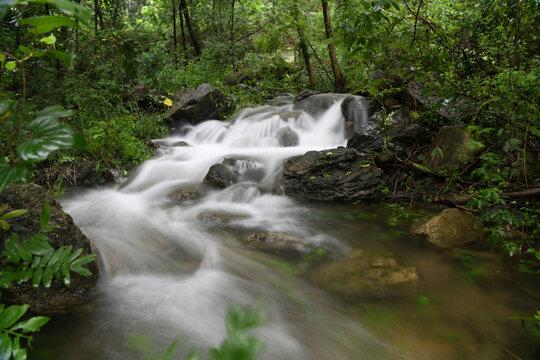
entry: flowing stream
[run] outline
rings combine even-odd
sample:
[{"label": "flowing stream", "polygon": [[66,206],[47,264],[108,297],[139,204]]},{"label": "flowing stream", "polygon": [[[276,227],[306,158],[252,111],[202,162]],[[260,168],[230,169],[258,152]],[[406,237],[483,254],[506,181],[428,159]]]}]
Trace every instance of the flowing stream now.
[{"label": "flowing stream", "polygon": [[[246,109],[227,121],[207,121],[195,126],[185,126],[168,138],[155,141],[160,147],[156,156],[142,165],[121,185],[77,191],[62,200],[63,207],[97,247],[101,274],[96,295],[91,303],[68,316],[54,320],[33,358],[78,359],[142,359],[136,344],[161,354],[176,337],[181,340],[173,359],[183,359],[192,348],[206,359],[208,347],[218,347],[226,336],[225,317],[231,303],[246,305],[259,304],[266,323],[252,332],[266,344],[261,359],[507,359],[501,347],[532,354],[537,348],[521,323],[506,317],[532,315],[537,304],[517,286],[481,264],[498,262],[492,259],[471,267],[454,257],[428,248],[406,233],[406,229],[389,225],[389,219],[398,216],[393,209],[383,205],[343,205],[302,203],[280,194],[278,181],[285,159],[312,150],[328,149],[346,145],[344,122],[340,106],[341,101],[338,97],[333,105],[315,117],[290,105]],[[393,254],[399,263],[416,266],[419,282],[383,297],[340,297],[321,286],[305,270],[306,260],[281,258],[244,248],[247,237],[255,232],[288,234],[307,247],[326,248],[329,256],[306,265],[316,267],[359,249],[370,254]],[[211,165],[221,162],[229,163],[240,176],[240,182],[221,190],[203,185],[203,180]],[[286,132],[298,135],[298,145],[286,147],[280,146],[279,131],[287,126]],[[188,196],[174,201],[169,194],[181,189]]]}]

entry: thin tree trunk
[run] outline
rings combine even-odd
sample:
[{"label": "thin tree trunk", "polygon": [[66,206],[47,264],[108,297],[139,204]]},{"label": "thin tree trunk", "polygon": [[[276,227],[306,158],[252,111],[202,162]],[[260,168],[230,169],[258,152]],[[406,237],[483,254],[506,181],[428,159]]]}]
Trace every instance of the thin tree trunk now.
[{"label": "thin tree trunk", "polygon": [[294,0],[291,12],[294,19],[296,23],[296,27],[299,38],[299,45],[301,52],[305,65],[311,87],[313,88],[316,86],[312,67],[309,53],[306,40],[305,35],[301,26],[300,22],[300,18],[301,14],[298,5],[298,0]]},{"label": "thin tree trunk", "polygon": [[190,37],[195,50],[196,55],[199,56],[202,54],[201,49],[193,29],[189,14],[188,8],[187,7],[186,0],[180,0],[181,5],[183,14]]},{"label": "thin tree trunk", "polygon": [[181,4],[179,10],[180,24],[181,30],[182,44],[184,56],[184,64],[186,64],[187,66],[188,60],[188,55],[186,39],[184,25],[184,20],[182,14],[182,8]]},{"label": "thin tree trunk", "polygon": [[[339,68],[337,57],[335,52],[335,48],[333,43],[329,42],[328,46],[332,69],[334,76],[334,85],[336,92],[342,92],[344,87],[344,80]],[[324,22],[326,37],[330,41],[332,38],[332,33],[330,19],[328,4],[328,0],[322,0],[323,14]]]},{"label": "thin tree trunk", "polygon": [[174,61],[175,65],[178,65],[178,61],[177,44],[177,39],[176,20],[176,13],[175,0],[172,0],[172,6],[173,26],[173,41],[174,57]]},{"label": "thin tree trunk", "polygon": [[234,32],[235,12],[235,0],[231,0],[231,9],[230,26],[230,30],[229,28],[230,34],[230,49],[229,53],[232,53],[232,58],[231,56],[233,70],[236,71],[235,58],[233,49],[234,47]]}]

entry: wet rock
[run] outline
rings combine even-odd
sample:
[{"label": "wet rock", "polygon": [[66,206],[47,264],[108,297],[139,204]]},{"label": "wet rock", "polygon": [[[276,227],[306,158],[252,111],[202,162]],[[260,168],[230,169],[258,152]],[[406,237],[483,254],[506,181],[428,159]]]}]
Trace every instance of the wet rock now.
[{"label": "wet rock", "polygon": [[359,152],[380,152],[383,148],[383,140],[380,136],[373,134],[367,134],[361,131],[357,131],[347,140],[347,148],[355,149]]},{"label": "wet rock", "polygon": [[353,254],[343,259],[323,266],[315,271],[313,276],[314,280],[329,291],[349,299],[359,297],[382,297],[390,295],[396,295],[402,292],[404,288],[413,286],[418,281],[418,275],[414,266],[407,266],[399,265],[393,257],[388,255],[384,256],[377,256],[370,258],[364,255],[362,251],[356,250]]},{"label": "wet rock", "polygon": [[389,139],[393,144],[400,145],[404,147],[414,145],[425,145],[429,143],[431,139],[429,131],[417,124],[410,124],[403,127],[395,128],[389,131],[387,135]]},{"label": "wet rock", "polygon": [[230,86],[232,86],[240,84],[246,84],[248,85],[256,80],[254,76],[249,75],[245,73],[239,72],[233,72],[225,79],[225,83]]},{"label": "wet rock", "polygon": [[229,186],[238,182],[240,178],[240,173],[232,167],[228,165],[222,163],[218,163],[211,166],[203,181],[204,183],[220,188],[225,188]]},{"label": "wet rock", "polygon": [[358,129],[358,127],[355,123],[350,121],[346,121],[345,124],[345,136],[347,139],[351,137]]},{"label": "wet rock", "polygon": [[[462,129],[458,127],[444,126],[439,131],[433,142],[432,146],[428,151],[429,165],[436,168],[447,171],[453,171],[465,164],[471,161],[481,152],[481,148],[475,146],[472,138]],[[440,149],[442,153],[442,158],[436,156],[433,151],[436,148]]]},{"label": "wet rock", "polygon": [[248,237],[246,245],[247,248],[280,255],[289,257],[300,256],[304,255],[312,251],[314,248],[288,235],[280,233],[253,233]]},{"label": "wet rock", "polygon": [[345,97],[341,94],[329,93],[324,94],[315,94],[308,97],[294,104],[293,107],[294,110],[302,110],[314,117],[317,117],[321,115],[325,112],[333,105]]},{"label": "wet rock", "polygon": [[204,211],[200,213],[195,218],[202,223],[215,226],[216,225],[224,225],[228,224],[236,219],[245,218],[245,216],[236,214],[223,213],[215,211]]},{"label": "wet rock", "polygon": [[218,119],[222,116],[227,114],[234,108],[233,101],[227,98],[216,88],[209,84],[201,84],[195,89],[183,89],[175,92],[173,106],[165,113],[165,117],[175,121],[188,120],[193,123],[197,123],[205,120]]},{"label": "wet rock", "polygon": [[285,193],[290,196],[302,199],[322,201],[372,201],[380,198],[384,175],[382,170],[364,162],[355,150],[346,148],[339,148],[320,151],[311,151],[303,155],[294,157],[287,160],[283,176],[283,184]]},{"label": "wet rock", "polygon": [[279,129],[276,134],[276,138],[280,146],[284,147],[288,147],[297,146],[299,143],[299,135],[293,130],[288,126],[286,126]]},{"label": "wet rock", "polygon": [[[73,222],[72,218],[64,212],[56,199],[41,186],[33,184],[28,185],[12,186],[5,189],[0,195],[0,204],[9,204],[9,211],[20,209],[28,209],[27,213],[22,216],[8,220],[11,226],[9,231],[0,230],[1,240],[1,248],[4,249],[4,240],[13,232],[19,235],[19,239],[29,238],[37,234],[40,228],[39,221],[42,207],[48,204],[51,208],[51,219],[49,225],[54,226],[54,230],[48,234],[52,248],[72,245],[74,250],[83,248],[83,255],[93,253],[93,246],[89,240]],[[42,286],[34,288],[30,282],[12,285],[9,289],[2,290],[2,300],[9,304],[29,304],[31,311],[37,314],[47,315],[66,312],[70,308],[88,301],[94,290],[98,277],[98,270],[96,262],[92,262],[86,266],[93,274],[89,276],[80,276],[71,272],[71,287],[65,287],[63,282],[53,279],[50,289]]]},{"label": "wet rock", "polygon": [[369,99],[361,96],[350,95],[346,97],[343,101],[341,105],[341,111],[346,121],[354,122],[359,128],[365,132],[370,132],[376,130],[377,123],[370,119],[374,112],[374,107]]},{"label": "wet rock", "polygon": [[239,174],[235,182],[255,182],[257,183],[263,179],[265,175],[265,170],[262,164],[248,158],[224,158],[221,163],[225,165],[230,166],[233,171]]},{"label": "wet rock", "polygon": [[176,142],[171,146],[176,147],[187,147],[192,146],[187,143],[188,142],[183,141],[180,141]]},{"label": "wet rock", "polygon": [[300,102],[305,99],[313,95],[319,94],[319,92],[318,91],[310,90],[303,90],[295,97],[293,102],[296,103]]},{"label": "wet rock", "polygon": [[190,201],[196,200],[202,197],[205,193],[207,189],[207,186],[199,184],[195,185],[184,186],[180,188],[174,190],[168,194],[168,198],[173,201],[179,202]]},{"label": "wet rock", "polygon": [[483,234],[483,228],[478,218],[468,212],[457,209],[446,209],[440,214],[428,221],[414,226],[411,230],[412,233],[419,236],[427,242],[432,245],[439,248],[450,248],[464,246],[481,239]]}]

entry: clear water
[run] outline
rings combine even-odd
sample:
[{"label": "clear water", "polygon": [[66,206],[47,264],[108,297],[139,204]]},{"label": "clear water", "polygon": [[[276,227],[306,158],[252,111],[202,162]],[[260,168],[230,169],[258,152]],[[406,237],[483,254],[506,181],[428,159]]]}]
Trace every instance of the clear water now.
[{"label": "clear water", "polygon": [[[156,141],[161,147],[156,157],[146,162],[121,185],[78,192],[62,200],[64,208],[98,248],[101,276],[95,296],[89,304],[66,316],[54,319],[37,340],[33,359],[141,359],[141,353],[133,349],[134,338],[141,335],[158,354],[176,337],[181,341],[174,358],[183,359],[192,347],[206,357],[208,347],[218,347],[226,335],[224,320],[227,310],[232,303],[247,305],[261,302],[266,322],[253,333],[266,344],[261,359],[508,359],[510,351],[524,359],[540,356],[539,333],[530,323],[507,318],[532,315],[538,309],[538,291],[533,279],[515,278],[497,256],[486,252],[444,253],[427,247],[407,233],[408,222],[394,223],[401,210],[383,205],[340,205],[301,203],[280,194],[276,182],[286,158],[312,150],[332,148],[346,144],[339,101],[316,119],[301,111],[293,111],[290,106],[247,109],[228,122],[210,121],[185,129],[178,135]],[[312,276],[328,263],[357,250],[375,256],[391,254],[399,264],[417,267],[418,281],[381,296],[356,294],[352,298],[330,292]],[[287,234],[309,246],[320,246],[328,249],[329,256],[309,262],[305,259],[286,259],[247,250],[243,245],[252,232],[277,232]],[[234,166],[242,174],[257,168],[258,182],[245,181],[222,190],[205,189],[201,198],[180,202],[171,200],[168,195],[174,190],[199,186],[211,165],[228,158],[239,159]],[[299,134],[299,145],[281,148],[275,135],[285,125]],[[183,140],[192,146],[174,146]],[[213,214],[209,222],[200,214]]]}]

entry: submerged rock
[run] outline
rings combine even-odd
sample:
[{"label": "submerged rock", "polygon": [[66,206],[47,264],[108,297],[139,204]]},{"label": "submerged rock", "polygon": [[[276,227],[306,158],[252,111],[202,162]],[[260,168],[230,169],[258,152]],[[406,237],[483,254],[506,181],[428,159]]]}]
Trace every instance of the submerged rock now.
[{"label": "submerged rock", "polygon": [[[9,220],[10,227],[9,231],[0,230],[2,240],[10,237],[12,232],[18,235],[19,239],[30,238],[39,232],[40,228],[39,221],[42,207],[48,204],[51,208],[51,216],[49,225],[54,226],[53,230],[48,233],[49,242],[53,248],[72,245],[74,250],[83,249],[83,255],[93,253],[93,246],[89,240],[73,222],[72,218],[62,210],[61,206],[55,198],[41,186],[32,184],[17,186],[11,186],[5,189],[0,195],[0,204],[9,204],[9,211],[25,208],[28,212],[22,216]],[[37,314],[47,315],[66,312],[69,308],[87,301],[94,290],[98,277],[98,268],[95,261],[86,266],[93,274],[89,276],[81,276],[71,272],[71,286],[67,287],[60,281],[53,278],[50,289],[43,286],[33,287],[31,281],[19,284],[14,284],[9,288],[2,291],[2,300],[9,304],[29,304],[31,311]],[[4,242],[2,241],[0,248],[4,248]]]},{"label": "submerged rock", "polygon": [[312,251],[314,247],[300,241],[289,235],[281,233],[253,233],[248,237],[246,245],[247,248],[280,255],[290,257],[302,256]]},{"label": "submerged rock", "polygon": [[393,257],[388,255],[369,258],[360,250],[356,250],[353,254],[341,260],[323,266],[314,272],[313,279],[324,288],[331,292],[347,298],[366,297],[383,297],[389,295],[397,295],[404,287],[414,285],[418,279],[418,275],[414,266],[407,266],[399,265]]},{"label": "submerged rock", "polygon": [[276,134],[276,138],[280,146],[285,147],[290,147],[297,146],[299,143],[299,135],[293,130],[288,126],[286,126],[279,129]]},{"label": "submerged rock", "polygon": [[186,185],[172,191],[168,194],[168,198],[173,201],[180,202],[197,200],[203,196],[208,188],[208,186],[201,184],[195,184],[191,185]]},{"label": "submerged rock", "polygon": [[463,246],[474,242],[481,239],[483,234],[483,228],[478,218],[468,212],[457,209],[446,209],[440,214],[428,221],[414,226],[411,230],[412,233],[421,237],[427,242],[432,245],[439,248],[450,248]]},{"label": "submerged rock", "polygon": [[380,198],[385,174],[378,168],[364,162],[355,150],[346,148],[338,148],[320,151],[310,151],[303,155],[290,158],[286,163],[283,178],[283,184],[285,193],[290,196],[302,199],[324,201],[372,201]]},{"label": "submerged rock", "polygon": [[233,101],[227,98],[216,88],[209,84],[201,84],[195,89],[183,89],[175,92],[173,105],[165,114],[165,118],[169,118],[175,121],[186,120],[196,123],[206,120],[214,119],[218,119],[222,116],[230,112],[234,108]]}]

